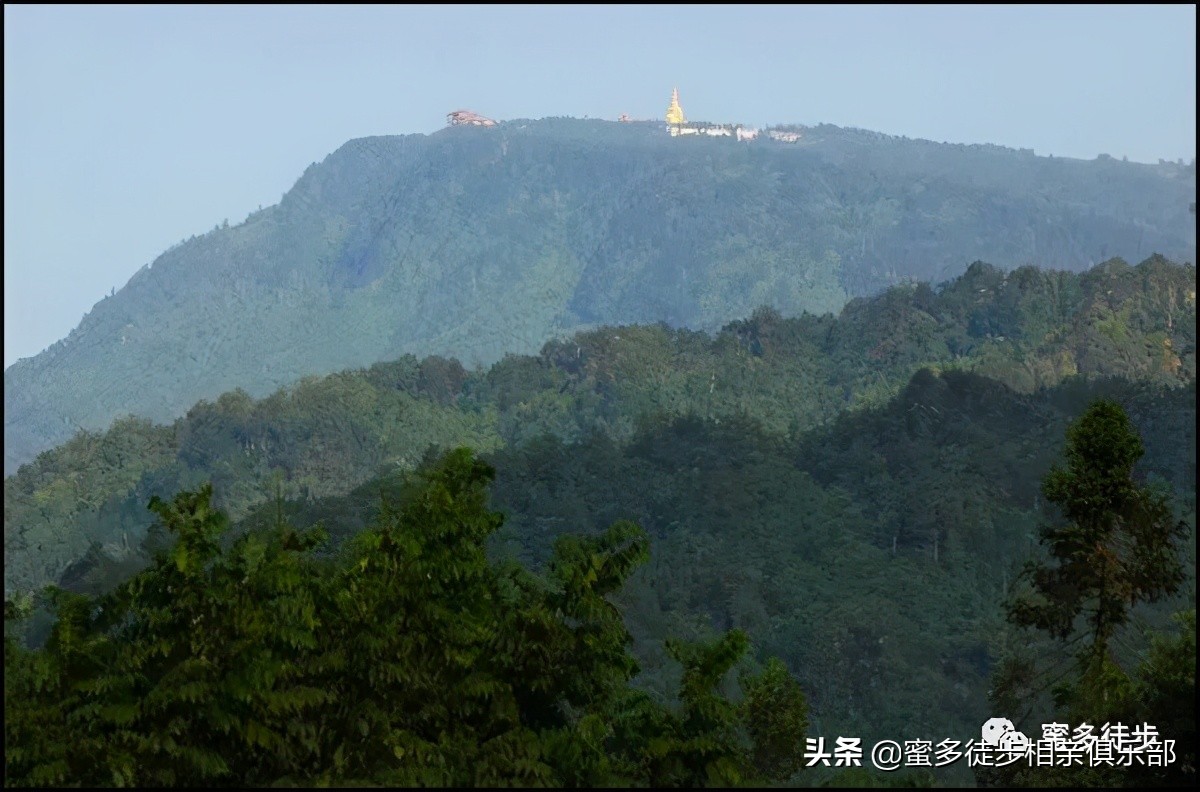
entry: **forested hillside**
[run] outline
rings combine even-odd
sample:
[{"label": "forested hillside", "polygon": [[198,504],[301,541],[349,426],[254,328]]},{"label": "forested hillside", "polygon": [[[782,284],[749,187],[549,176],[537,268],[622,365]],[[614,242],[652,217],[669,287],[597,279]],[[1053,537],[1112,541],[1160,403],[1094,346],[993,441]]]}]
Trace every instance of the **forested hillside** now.
[{"label": "forested hillside", "polygon": [[[682,672],[677,705],[665,705],[630,684],[638,669],[621,615],[609,598],[648,555],[645,533],[629,521],[615,523],[599,537],[561,536],[545,575],[487,559],[485,542],[504,518],[487,508],[487,486],[495,472],[460,448],[433,465],[337,559],[313,557],[325,534],[277,522],[271,530],[226,543],[226,516],[211,508],[211,487],[152,504],[171,540],[150,567],[99,599],[56,590],[50,596],[58,618],[45,647],[29,651],[12,634],[30,604],[19,597],[5,602],[5,784],[16,786],[337,786],[410,786],[689,787],[786,781],[800,766],[808,710],[803,692],[777,659],[755,675],[746,667],[747,635],[737,629],[703,645],[675,640],[667,643]],[[742,696],[731,701],[726,683],[737,665]]]},{"label": "forested hillside", "polygon": [[[674,687],[673,666],[660,645],[664,635],[708,640],[726,629],[741,628],[767,653],[781,657],[801,679],[823,733],[853,733],[880,740],[895,734],[969,734],[988,718],[988,678],[1008,639],[1002,606],[1026,559],[1037,551],[1037,528],[1048,513],[1039,496],[1039,483],[1062,453],[1064,429],[1094,398],[1114,398],[1143,426],[1147,454],[1138,474],[1173,485],[1176,509],[1195,526],[1195,388],[1160,389],[1119,382],[1072,383],[1029,397],[973,374],[920,372],[893,401],[790,440],[766,431],[754,421],[684,418],[648,426],[623,446],[600,434],[571,444],[549,437],[488,456],[498,472],[492,503],[507,516],[493,551],[538,566],[563,532],[597,535],[616,519],[631,519],[648,531],[652,556],[621,597],[647,684],[666,696]],[[394,500],[406,477],[394,474],[373,481],[340,498],[284,504],[284,516],[301,526],[321,521],[337,544],[371,525],[381,496]],[[1185,597],[1158,611],[1142,613],[1131,636],[1150,626],[1165,628],[1165,615],[1187,603]],[[97,587],[112,566],[79,566],[80,580]],[[273,503],[254,513],[241,529],[269,524],[277,512]]]},{"label": "forested hillside", "polygon": [[823,126],[803,130],[799,143],[668,138],[658,125],[553,119],[509,122],[494,128],[451,128],[430,136],[380,137],[352,141],[307,170],[279,204],[170,248],[92,310],[65,340],[5,370],[5,474],[83,429],[97,432],[125,413],[161,422],[176,419],[198,400],[239,388],[258,398],[302,378],[410,355],[456,357],[468,367],[493,363],[507,353],[534,354],[548,340],[598,326],[656,322],[710,332],[767,304],[787,316],[838,311],[846,302],[901,282],[950,280],[978,258],[1007,270],[1024,265],[1080,270],[1117,255],[1135,261],[1156,252],[1184,261],[1195,261],[1195,165],[1061,160],[996,147],[946,145]]},{"label": "forested hillside", "polygon": [[346,492],[384,470],[412,469],[427,447],[465,444],[482,451],[515,446],[548,433],[568,442],[599,432],[617,442],[627,442],[642,424],[682,416],[754,419],[770,434],[795,437],[826,424],[847,409],[886,403],[922,367],[971,371],[1027,393],[1075,375],[1117,377],[1178,387],[1195,381],[1195,269],[1153,257],[1134,268],[1116,259],[1081,275],[1024,268],[1008,274],[979,263],[939,291],[924,285],[895,287],[880,297],[851,301],[838,317],[807,315],[789,319],[765,309],[712,335],[658,325],[602,328],[546,345],[538,356],[509,356],[488,369],[469,372],[453,359],[411,357],[301,383],[257,402],[241,391],[196,406],[169,427],[127,418],[103,433],[82,433],[5,480],[5,581],[10,590],[54,581],[95,543],[118,557],[136,547],[150,521],[146,501],[209,481],[215,482],[217,503],[237,519],[278,490],[284,497],[311,499]]},{"label": "forested hillside", "polygon": [[[55,580],[67,590],[50,598],[57,623],[40,607],[18,633],[43,649],[7,642],[14,766],[32,783],[364,782],[696,785],[796,779],[800,735],[852,734],[863,739],[968,739],[1004,703],[1052,718],[1058,706],[1021,657],[1062,668],[1060,642],[1020,631],[1006,607],[1029,584],[1021,566],[1044,555],[1045,528],[1063,516],[1043,484],[1070,449],[1071,428],[1097,402],[1125,414],[1145,455],[1130,453],[1131,481],[1155,494],[1178,537],[1182,581],[1149,603],[1136,598],[1112,636],[1112,661],[1129,680],[1120,698],[1123,716],[1164,717],[1175,734],[1195,726],[1171,704],[1194,687],[1194,634],[1172,628],[1171,615],[1195,601],[1195,268],[1154,257],[1134,266],[1115,259],[1082,273],[976,265],[942,287],[909,283],[848,303],[839,315],[786,317],[767,307],[712,334],[660,324],[600,327],[470,372],[455,359],[411,356],[300,383],[258,401],[240,390],[197,405],[171,426],[130,418],[45,453],[5,481],[5,574],[14,616],[29,613],[21,593]],[[229,634],[188,628],[218,612],[229,614]],[[974,780],[964,764],[937,774],[947,784]],[[1187,760],[1183,744],[1171,783],[1189,783]],[[75,749],[65,711],[89,738]],[[807,783],[855,779],[814,770]],[[155,736],[187,722],[186,739]],[[785,722],[755,722],[768,711],[786,712]]]},{"label": "forested hillside", "polygon": [[[8,647],[18,680],[49,679],[48,686],[15,681],[7,706],[16,768],[41,783],[82,778],[175,784],[220,777],[260,784],[314,778],[403,783],[730,785],[793,776],[805,734],[861,736],[866,746],[880,739],[969,739],[996,710],[988,695],[1013,644],[1052,662],[1058,643],[1020,638],[1004,617],[1023,562],[1038,556],[1039,528],[1056,515],[1038,499],[1039,483],[1062,456],[1067,425],[1099,398],[1127,406],[1148,451],[1137,480],[1171,484],[1168,509],[1183,520],[1175,557],[1187,583],[1122,627],[1113,661],[1152,683],[1151,696],[1124,713],[1162,721],[1183,678],[1178,668],[1147,664],[1146,644],[1179,654],[1167,616],[1194,599],[1195,389],[1078,380],[1029,396],[972,373],[922,371],[892,400],[793,439],[767,433],[752,420],[681,418],[645,426],[625,445],[601,434],[570,444],[550,436],[489,455],[497,473],[487,514],[480,470],[465,452],[426,457],[421,475],[399,472],[372,481],[344,497],[264,505],[226,534],[206,489],[152,505],[161,522],[145,544],[159,560],[125,584],[130,569],[98,553],[72,569],[63,584],[76,591],[105,594],[96,603],[57,593],[58,622],[42,653]],[[1188,784],[1188,722],[1183,716],[1166,722],[1163,736],[1182,741],[1169,779]],[[741,705],[721,682],[750,646],[741,675]],[[755,713],[774,719],[775,738],[763,745],[753,722]],[[972,777],[963,763],[937,772],[943,783],[960,784]],[[97,736],[81,750],[68,750],[72,727]],[[852,781],[819,768],[800,772],[807,781]],[[177,740],[156,741],[163,728],[180,728]],[[1130,771],[1157,782],[1153,767]]]}]

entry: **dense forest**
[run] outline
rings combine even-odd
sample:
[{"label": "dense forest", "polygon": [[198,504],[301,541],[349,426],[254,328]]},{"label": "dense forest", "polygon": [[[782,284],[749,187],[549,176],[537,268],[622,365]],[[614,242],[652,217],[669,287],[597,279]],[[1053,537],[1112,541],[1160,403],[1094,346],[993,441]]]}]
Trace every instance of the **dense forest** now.
[{"label": "dense forest", "polygon": [[[300,383],[260,400],[238,390],[199,404],[169,427],[130,417],[43,454],[5,481],[7,770],[18,784],[398,784],[657,785],[943,783],[1101,785],[1194,783],[1194,681],[1195,526],[1195,269],[1154,256],[1135,267],[1114,259],[1081,274],[975,265],[945,285],[907,284],[847,304],[838,317],[760,309],[712,334],[660,324],[600,327],[470,371],[454,358],[411,356]],[[988,718],[1002,714],[1033,733],[1048,719],[1146,718],[1179,742],[1172,767],[1015,774],[957,766],[890,777],[803,765],[804,738],[972,739]],[[1070,562],[1082,549],[1125,559],[1101,575]]]},{"label": "dense forest", "polygon": [[[59,618],[45,649],[28,653],[6,634],[6,781],[19,784],[148,785],[419,785],[688,786],[785,779],[797,769],[808,707],[798,686],[778,662],[743,678],[744,699],[735,706],[721,690],[723,679],[747,651],[747,635],[735,629],[710,644],[669,643],[683,671],[678,709],[662,706],[628,684],[637,669],[620,614],[607,599],[647,555],[646,537],[635,524],[620,521],[596,538],[561,537],[544,577],[486,559],[485,540],[503,520],[484,503],[492,470],[463,449],[448,456],[335,559],[312,557],[322,531],[297,531],[282,522],[221,548],[225,517],[210,507],[211,488],[151,504],[175,540],[152,567],[97,601],[58,590],[52,594]],[[16,604],[6,607],[6,619],[20,615]]]},{"label": "dense forest", "polygon": [[[740,626],[695,642],[670,636],[661,644],[673,663],[678,694],[667,699],[635,683],[640,662],[628,651],[632,638],[614,601],[648,553],[647,534],[635,523],[623,520],[587,534],[559,533],[539,575],[508,559],[490,560],[485,542],[505,521],[486,505],[494,470],[464,448],[428,459],[394,496],[382,490],[371,525],[335,543],[321,524],[297,531],[278,505],[271,523],[230,534],[225,515],[211,507],[212,487],[149,503],[160,520],[147,545],[154,563],[98,598],[50,586],[43,595],[57,617],[43,648],[27,649],[14,633],[32,604],[22,597],[5,600],[6,783],[14,785],[146,785],[725,786],[779,782],[845,785],[929,785],[937,780],[931,769],[885,778],[857,768],[835,772],[810,769],[809,702],[787,662],[763,655]],[[1028,564],[1022,591],[1003,598],[1013,627],[1042,628],[1059,640],[1091,638],[1063,675],[1049,717],[1160,723],[1179,750],[1165,766],[976,768],[976,780],[986,784],[1194,785],[1194,609],[1178,616],[1182,632],[1155,636],[1141,658],[1120,659],[1112,645],[1134,606],[1177,594],[1189,573],[1177,554],[1188,525],[1175,519],[1167,493],[1137,483],[1131,472],[1145,449],[1123,408],[1113,400],[1095,399],[1067,431],[1066,465],[1050,470],[1041,489],[1061,514],[1039,532],[1052,560]],[[1038,710],[1035,662],[1007,658],[1008,666],[996,676],[993,704]],[[1107,570],[1077,556],[1080,548],[1123,561]],[[805,640],[837,653],[838,639],[823,635]],[[878,671],[859,661],[852,670],[876,683]],[[906,716],[900,733],[910,737],[922,719]],[[925,679],[901,678],[895,691],[925,684]]]},{"label": "dense forest", "polygon": [[1136,262],[1156,251],[1176,260],[1195,261],[1195,164],[1056,159],[999,147],[939,144],[826,126],[803,128],[797,144],[670,138],[656,125],[551,119],[507,122],[490,129],[456,127],[432,134],[354,139],[305,172],[278,204],[175,246],[138,271],[122,289],[98,303],[67,338],[5,370],[5,475],[82,430],[99,431],[127,412],[161,422],[173,421],[198,401],[240,388],[258,399],[300,379],[413,355],[455,357],[471,368],[493,364],[507,353],[535,355],[547,341],[598,327],[659,322],[710,333],[766,304],[785,315],[828,313],[899,283],[947,281],[979,258],[1007,271],[1027,265],[1078,272],[1117,256]]},{"label": "dense forest", "polygon": [[895,287],[879,297],[852,301],[837,317],[807,314],[788,319],[766,308],[714,335],[656,325],[598,329],[545,345],[538,356],[510,356],[486,369],[466,370],[456,359],[409,357],[298,384],[258,401],[237,390],[196,406],[169,427],[127,417],[102,433],[84,432],[5,479],[5,582],[10,590],[53,582],[95,542],[117,555],[135,549],[151,519],[145,510],[147,500],[213,481],[218,505],[236,520],[280,489],[285,498],[311,499],[344,493],[384,471],[413,468],[426,447],[466,445],[485,453],[551,434],[570,443],[599,432],[622,444],[629,441],[642,423],[692,415],[714,420],[753,419],[768,435],[796,437],[828,424],[844,412],[887,403],[923,368],[974,372],[1022,393],[1034,393],[1073,376],[1110,377],[1175,387],[1195,382],[1195,268],[1154,257],[1135,267],[1116,259],[1080,275],[1023,268],[1007,273],[980,263],[938,290],[922,285]]}]

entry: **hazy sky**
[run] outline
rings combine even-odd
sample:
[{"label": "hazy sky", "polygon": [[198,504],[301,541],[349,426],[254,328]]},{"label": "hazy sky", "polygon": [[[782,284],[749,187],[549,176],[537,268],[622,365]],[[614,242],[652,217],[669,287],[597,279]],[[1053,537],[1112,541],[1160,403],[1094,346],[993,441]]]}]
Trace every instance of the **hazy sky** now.
[{"label": "hazy sky", "polygon": [[566,116],[661,118],[675,84],[690,117],[744,123],[830,123],[940,141],[994,143],[1060,156],[1092,158],[1101,153],[1147,162],[1196,156],[1196,6],[857,7],[701,6],[419,7],[42,7],[4,6],[4,366],[38,352],[68,333],[92,305],[172,244],[280,200],[306,167],[357,136],[436,131],[449,110],[466,107],[500,119]]}]

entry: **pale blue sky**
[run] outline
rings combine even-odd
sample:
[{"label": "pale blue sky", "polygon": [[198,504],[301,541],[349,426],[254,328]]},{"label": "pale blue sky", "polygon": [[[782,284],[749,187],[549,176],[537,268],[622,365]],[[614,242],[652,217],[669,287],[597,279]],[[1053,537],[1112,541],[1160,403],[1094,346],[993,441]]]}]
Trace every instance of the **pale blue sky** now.
[{"label": "pale blue sky", "polygon": [[749,123],[830,123],[940,141],[1000,144],[1058,156],[1092,158],[1101,153],[1146,162],[1195,157],[1196,6],[854,7],[706,6],[406,7],[44,7],[4,6],[4,365],[36,353],[68,333],[92,305],[171,245],[226,220],[235,225],[260,205],[275,204],[307,166],[356,136],[436,131],[451,108],[467,107],[497,118],[661,116],[675,84],[692,118]]}]

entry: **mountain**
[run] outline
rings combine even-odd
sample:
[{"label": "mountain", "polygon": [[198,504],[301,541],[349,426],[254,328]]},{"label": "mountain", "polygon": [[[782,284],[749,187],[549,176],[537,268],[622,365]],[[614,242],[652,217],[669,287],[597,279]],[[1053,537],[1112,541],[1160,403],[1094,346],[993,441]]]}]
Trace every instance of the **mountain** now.
[{"label": "mountain", "polygon": [[102,430],[121,415],[172,421],[198,400],[239,388],[260,397],[301,378],[413,354],[454,356],[473,368],[510,354],[535,352],[546,340],[600,325],[654,322],[711,332],[765,304],[787,314],[837,312],[847,301],[907,280],[946,281],[980,258],[1007,270],[1025,263],[1079,271],[1116,255],[1138,260],[1153,251],[1194,262],[1195,166],[1051,159],[999,147],[946,145],[825,126],[798,129],[799,143],[668,137],[658,125],[551,119],[508,122],[492,128],[455,127],[430,135],[354,139],[306,172],[278,204],[172,248],[137,273],[118,293],[98,303],[67,338],[5,370],[5,475],[81,430]]},{"label": "mountain", "polygon": [[[144,566],[166,535],[146,502],[213,483],[213,503],[235,523],[225,542],[266,537],[283,520],[304,529],[321,523],[330,541],[319,549],[321,565],[352,557],[378,516],[404,501],[415,470],[457,444],[476,448],[497,473],[487,498],[504,520],[487,549],[492,561],[548,570],[554,543],[580,533],[596,541],[616,521],[634,520],[649,536],[650,558],[610,600],[624,617],[641,671],[636,683],[658,702],[669,702],[682,673],[662,642],[668,636],[707,642],[732,628],[745,631],[757,656],[779,656],[806,691],[814,733],[880,739],[967,739],[995,712],[987,698],[998,668],[1016,644],[1049,660],[1064,651],[1059,642],[1016,634],[1004,620],[1004,600],[1018,584],[1021,564],[1038,553],[1038,528],[1058,517],[1038,486],[1063,456],[1067,428],[1097,397],[1116,401],[1127,412],[1146,450],[1134,474],[1166,492],[1188,535],[1181,561],[1191,574],[1181,594],[1137,609],[1114,643],[1122,665],[1136,664],[1143,631],[1162,630],[1169,614],[1194,600],[1196,339],[1195,268],[1154,256],[1134,267],[1116,258],[1079,273],[1023,267],[1007,271],[978,262],[944,285],[900,284],[875,297],[851,299],[838,315],[786,316],[764,307],[712,334],[660,324],[598,327],[546,343],[537,355],[509,355],[485,369],[467,371],[456,359],[408,356],[297,383],[258,401],[240,390],[198,404],[170,425],[124,418],[104,432],[82,432],[5,479],[5,595],[55,581],[72,592],[102,593]],[[235,589],[262,557],[251,553],[230,580]],[[34,644],[46,631],[43,613],[24,632]],[[447,553],[444,534],[433,528],[426,545]],[[967,784],[966,768],[949,768],[946,783]]]},{"label": "mountain", "polygon": [[212,402],[200,402],[170,426],[135,418],[118,421],[106,432],[82,432],[5,479],[5,588],[32,588],[58,579],[95,545],[114,558],[133,556],[152,519],[145,503],[212,480],[217,504],[237,520],[275,494],[306,501],[345,493],[382,472],[412,469],[428,448],[464,444],[488,453],[553,436],[574,443],[598,434],[624,444],[650,424],[695,416],[719,422],[751,420],[771,435],[794,438],[824,427],[845,413],[888,403],[922,368],[971,372],[1019,393],[1037,393],[1074,378],[1120,380],[1176,390],[1196,382],[1195,268],[1153,256],[1135,267],[1114,259],[1081,274],[1022,267],[1008,273],[979,262],[937,291],[926,284],[898,285],[875,297],[853,299],[837,315],[786,317],[764,308],[713,335],[656,324],[598,328],[545,344],[538,356],[507,356],[487,369],[469,372],[453,359],[412,356],[302,382],[256,401],[244,391],[229,392]]},{"label": "mountain", "polygon": [[[790,438],[747,418],[681,417],[647,421],[623,444],[600,432],[567,443],[548,435],[487,454],[497,473],[490,504],[506,518],[488,555],[545,571],[555,543],[577,534],[599,538],[614,521],[634,520],[650,537],[650,560],[613,599],[625,618],[642,672],[639,683],[669,702],[680,672],[662,645],[667,635],[705,642],[731,628],[745,630],[760,653],[781,657],[800,680],[821,733],[858,735],[867,743],[901,734],[912,739],[966,739],[993,713],[987,700],[990,677],[1011,638],[1002,607],[1024,560],[1036,551],[1037,527],[1053,516],[1039,496],[1039,482],[1062,456],[1065,428],[1095,397],[1116,400],[1128,411],[1147,447],[1137,474],[1173,486],[1177,510],[1195,531],[1195,383],[1175,388],[1123,381],[1075,378],[1033,394],[1021,394],[992,379],[967,372],[921,370],[886,404],[844,414],[826,425]],[[267,536],[279,517],[301,528],[322,525],[333,541],[321,554],[338,559],[374,524],[383,504],[402,504],[409,472],[392,470],[342,496],[297,499],[255,507],[232,531]],[[95,550],[66,574],[63,583],[76,590],[104,591],[113,579],[138,566]],[[1189,602],[1182,596],[1138,612],[1135,624],[1121,633],[1121,647],[1136,646],[1141,629],[1165,627],[1165,615]],[[1038,643],[1037,649],[1050,658],[1060,646]]]}]

